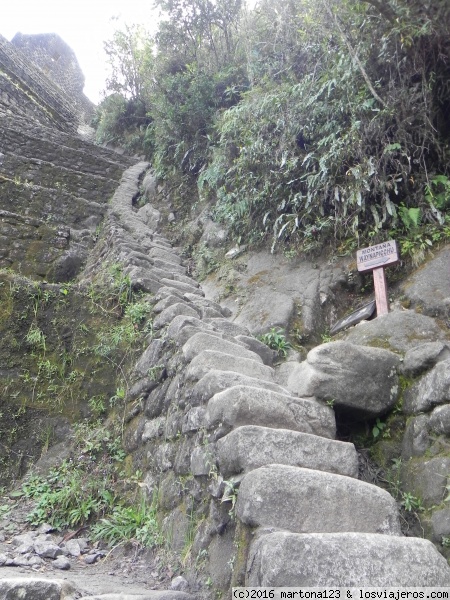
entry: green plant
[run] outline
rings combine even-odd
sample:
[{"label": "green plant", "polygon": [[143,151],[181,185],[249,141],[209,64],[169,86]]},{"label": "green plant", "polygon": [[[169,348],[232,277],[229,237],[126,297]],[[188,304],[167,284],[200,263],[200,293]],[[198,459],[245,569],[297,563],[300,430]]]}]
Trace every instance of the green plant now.
[{"label": "green plant", "polygon": [[229,515],[233,517],[234,515],[235,505],[237,500],[238,494],[238,490],[235,482],[231,481],[224,481],[225,489],[221,501],[222,503],[227,502],[231,502],[231,507],[229,511]]},{"label": "green plant", "polygon": [[406,511],[411,512],[416,512],[423,511],[424,509],[421,499],[415,496],[409,492],[401,492],[401,504]]},{"label": "green plant", "polygon": [[289,349],[291,347],[282,329],[280,328],[271,328],[269,332],[259,335],[258,338],[261,342],[265,343],[268,347],[276,351],[280,357],[286,357]]},{"label": "green plant", "polygon": [[134,540],[143,546],[148,547],[160,546],[164,540],[160,530],[157,519],[157,508],[155,500],[149,506],[143,498],[141,502],[138,506],[118,506],[113,509],[112,513],[102,519],[92,527],[92,537],[96,540],[103,539],[113,546],[117,544]]},{"label": "green plant", "polygon": [[30,327],[26,335],[26,342],[33,348],[39,350],[46,351],[46,339],[44,334],[37,324],[33,322]]},{"label": "green plant", "polygon": [[106,408],[105,399],[104,395],[98,395],[90,398],[88,402],[89,407],[92,413],[94,418],[98,418],[106,412]]},{"label": "green plant", "polygon": [[450,537],[448,536],[442,536],[441,541],[441,545],[444,547],[449,548],[450,546]]},{"label": "green plant", "polygon": [[379,437],[386,428],[386,423],[382,422],[378,417],[372,429],[372,434],[374,439],[380,438]]}]

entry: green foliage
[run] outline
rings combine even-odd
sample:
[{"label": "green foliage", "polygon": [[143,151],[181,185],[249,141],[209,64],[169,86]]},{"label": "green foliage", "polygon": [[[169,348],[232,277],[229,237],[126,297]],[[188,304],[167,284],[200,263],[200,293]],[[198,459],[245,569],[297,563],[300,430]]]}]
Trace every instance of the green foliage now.
[{"label": "green foliage", "polygon": [[140,504],[135,506],[117,506],[113,510],[107,517],[103,518],[92,527],[92,537],[97,540],[101,539],[106,541],[113,546],[120,543],[134,540],[143,546],[148,547],[152,547],[161,545],[163,541],[163,537],[161,533],[157,519],[157,506],[155,500],[150,506],[143,499]]},{"label": "green foliage", "polygon": [[45,353],[46,347],[46,343],[45,336],[41,329],[39,328],[37,324],[33,322],[28,331],[26,337],[26,341],[32,348],[44,351]]},{"label": "green foliage", "polygon": [[372,429],[372,434],[375,440],[376,439],[377,439],[383,432],[386,428],[386,423],[382,422],[378,417],[375,424]]},{"label": "green foliage", "polygon": [[259,335],[258,339],[269,347],[277,352],[278,356],[282,357],[286,357],[288,351],[291,346],[281,328],[271,328],[267,333]]}]

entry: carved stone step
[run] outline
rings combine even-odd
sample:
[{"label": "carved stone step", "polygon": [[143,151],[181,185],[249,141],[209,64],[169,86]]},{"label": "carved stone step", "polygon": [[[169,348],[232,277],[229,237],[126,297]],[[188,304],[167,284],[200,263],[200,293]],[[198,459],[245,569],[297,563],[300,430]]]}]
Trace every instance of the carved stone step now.
[{"label": "carved stone step", "polygon": [[273,381],[274,377],[273,369],[254,360],[234,356],[211,350],[205,350],[195,357],[190,364],[186,372],[186,376],[188,380],[199,380],[212,369],[235,372],[244,375],[262,380]]},{"label": "carved stone step", "polygon": [[332,410],[313,399],[298,398],[281,394],[265,389],[243,386],[238,385],[225,390],[213,396],[208,402],[206,418],[209,429],[218,428],[217,436],[221,437],[233,429],[246,425],[255,425],[280,429],[288,429],[317,435],[329,438],[335,438],[335,418]]},{"label": "carved stone step", "polygon": [[204,350],[212,350],[239,357],[253,360],[262,364],[264,363],[259,355],[249,350],[242,345],[228,341],[219,337],[203,332],[199,332],[190,337],[189,340],[183,345],[182,351],[186,361],[190,361]]},{"label": "carved stone step", "polygon": [[260,536],[253,544],[250,551],[246,581],[246,586],[325,587],[403,587],[450,586],[450,570],[444,557],[439,554],[432,543],[425,539],[388,536],[366,533],[323,533],[297,534],[286,532],[277,532]]},{"label": "carved stone step", "polygon": [[251,425],[237,428],[217,441],[217,450],[220,472],[225,477],[251,471],[265,465],[272,464],[282,464],[329,472],[356,478],[358,474],[358,457],[353,444],[332,440],[315,435],[283,429],[276,429]]},{"label": "carved stone step", "polygon": [[353,532],[381,533],[391,535],[401,535],[396,503],[392,496],[382,489],[370,484],[345,476],[308,469],[282,465],[268,465],[250,472],[242,479],[236,505],[236,514],[241,521],[252,527],[271,527],[288,530],[297,533],[314,533]]}]

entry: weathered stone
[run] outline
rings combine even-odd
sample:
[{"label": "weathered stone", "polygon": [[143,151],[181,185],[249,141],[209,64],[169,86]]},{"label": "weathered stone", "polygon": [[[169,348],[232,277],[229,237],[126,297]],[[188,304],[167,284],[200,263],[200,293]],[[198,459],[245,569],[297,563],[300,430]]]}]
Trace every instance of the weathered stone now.
[{"label": "weathered stone", "polygon": [[189,584],[187,580],[183,577],[182,576],[178,576],[171,580],[170,589],[172,590],[186,592],[189,588]]},{"label": "weathered stone", "polygon": [[52,567],[62,570],[69,570],[71,566],[70,561],[64,556],[58,556],[52,563]]},{"label": "weathered stone", "polygon": [[434,368],[406,391],[404,396],[403,409],[407,414],[412,414],[422,412],[426,412],[438,405],[450,402],[450,359],[437,364]]},{"label": "weathered stone", "polygon": [[188,380],[199,380],[212,369],[227,371],[231,371],[259,379],[269,381],[273,381],[273,369],[254,360],[234,356],[211,350],[204,350],[194,358],[186,371],[186,376]]},{"label": "weathered stone", "polygon": [[282,429],[276,429],[254,426],[242,426],[217,441],[217,450],[220,472],[224,477],[250,471],[265,465],[278,464],[295,466],[345,475],[351,477],[358,477],[358,457],[353,444],[332,440],[314,435]]},{"label": "weathered stone", "polygon": [[433,541],[437,543],[441,543],[443,537],[450,537],[450,508],[445,508],[440,510],[434,511],[431,517],[431,521],[432,533]]},{"label": "weathered stone", "polygon": [[238,358],[246,358],[258,362],[262,364],[262,360],[260,356],[240,345],[228,341],[222,338],[210,334],[206,332],[200,332],[189,338],[183,347],[182,350],[184,356],[187,361],[191,361],[204,350],[209,350],[231,355]]},{"label": "weathered stone", "polygon": [[202,407],[193,407],[186,415],[182,427],[182,432],[185,433],[198,431],[200,429],[205,426],[205,409]]},{"label": "weathered stone", "polygon": [[405,352],[425,342],[443,339],[444,334],[433,318],[408,310],[406,311],[393,311],[385,315],[380,316],[373,320],[364,322],[342,334],[345,340],[354,344],[367,346],[376,345],[398,352]]},{"label": "weathered stone", "polygon": [[34,541],[36,537],[36,533],[34,532],[26,532],[28,533],[21,534],[14,536],[11,540],[11,545],[15,547],[19,547],[23,545],[33,545]]},{"label": "weathered stone", "polygon": [[286,329],[294,314],[295,310],[295,304],[293,298],[281,292],[265,286],[264,292],[251,296],[235,320],[239,324],[243,324],[249,328],[253,335],[261,334],[266,332],[273,327],[279,327]]},{"label": "weathered stone", "polygon": [[150,293],[154,294],[162,287],[161,283],[152,277],[149,270],[145,270],[140,267],[133,266],[125,268],[124,271],[130,279],[131,284],[133,288],[137,291],[142,291],[146,293]]},{"label": "weathered stone", "polygon": [[403,285],[403,291],[407,298],[416,306],[421,308],[425,314],[435,317],[447,318],[450,313],[450,271],[448,267],[450,260],[450,248],[447,244],[447,247],[443,249],[414,274],[408,278],[407,283]]},{"label": "weathered stone", "polygon": [[276,393],[265,389],[242,386],[236,386],[218,393],[210,399],[207,406],[206,421],[208,428],[218,427],[217,436],[223,436],[231,430],[244,425],[256,425],[281,429],[288,429],[333,438],[335,434],[335,424],[334,413],[329,407],[322,405],[313,399],[297,398]]},{"label": "weathered stone", "polygon": [[172,252],[167,249],[157,248],[159,247],[153,247],[149,252],[149,256],[152,258],[159,258],[165,261],[170,263],[181,264],[181,260],[179,256]]},{"label": "weathered stone", "polygon": [[428,430],[429,417],[425,415],[420,415],[417,417],[412,419],[408,422],[402,443],[402,459],[407,460],[415,456],[423,456],[430,445],[430,440]]},{"label": "weathered stone", "polygon": [[145,204],[138,212],[138,215],[148,227],[150,230],[155,231],[157,230],[161,215],[159,211],[149,204]]},{"label": "weathered stone", "polygon": [[32,600],[71,600],[79,595],[79,592],[72,583],[64,580],[39,578],[34,576],[32,577],[2,578],[0,581],[0,597],[9,600],[21,600],[26,598]]},{"label": "weathered stone", "polygon": [[162,278],[161,281],[161,285],[169,286],[178,290],[184,294],[187,293],[195,294],[200,296],[204,296],[204,292],[199,288],[197,283],[193,279],[191,284],[186,283],[179,281],[171,280]]},{"label": "weathered stone", "polygon": [[[139,398],[143,398],[148,395],[151,391],[157,387],[158,383],[155,379],[151,379],[150,377],[145,377],[140,379],[132,386],[127,395],[127,400],[131,402]],[[147,355],[146,360],[150,362],[154,360],[155,356],[152,351]],[[140,369],[145,368],[147,363],[141,363]],[[146,373],[152,367],[149,366]]]},{"label": "weathered stone", "polygon": [[209,475],[211,469],[214,465],[214,454],[212,448],[195,447],[191,455],[190,463],[190,467],[191,473],[195,476],[202,476]]},{"label": "weathered stone", "polygon": [[172,322],[176,316],[187,316],[195,318],[199,318],[199,312],[191,305],[181,302],[172,305],[162,311],[154,321],[153,325],[154,329],[159,329]]},{"label": "weathered stone", "polygon": [[260,537],[252,546],[248,562],[246,586],[329,587],[407,587],[446,586],[450,585],[450,570],[445,559],[436,550],[432,543],[424,539],[388,536],[366,533],[326,533],[296,534],[285,532],[275,532]]},{"label": "weathered stone", "polygon": [[236,340],[242,343],[253,352],[257,353],[261,358],[264,364],[269,366],[273,366],[273,363],[276,356],[276,353],[265,344],[261,342],[257,339],[249,336],[243,335],[236,336]]},{"label": "weathered stone", "polygon": [[169,339],[173,339],[178,342],[179,337],[182,329],[187,326],[195,327],[199,330],[207,330],[208,326],[203,323],[198,317],[198,314],[194,317],[190,317],[183,315],[177,315],[172,321],[166,330],[166,334]]},{"label": "weathered stone", "polygon": [[436,407],[430,415],[428,423],[430,430],[438,434],[450,435],[450,404],[445,404],[445,405]]},{"label": "weathered stone", "polygon": [[450,349],[448,345],[442,342],[427,342],[429,343],[422,344],[406,352],[401,367],[401,372],[408,377],[414,377],[431,368],[439,362],[450,359]]},{"label": "weathered stone", "polygon": [[195,600],[195,596],[194,596],[182,591],[170,590],[145,590],[142,594],[133,592],[108,593],[94,596],[84,596],[78,600]]},{"label": "weathered stone", "polygon": [[221,318],[211,318],[204,320],[215,329],[233,337],[238,335],[242,335],[249,336],[250,332],[248,328],[244,326],[228,320]]},{"label": "weathered stone", "polygon": [[401,535],[397,507],[394,499],[384,490],[378,487],[352,478],[326,472],[283,465],[269,465],[254,470],[245,475],[240,485],[236,507],[236,513],[239,519],[251,527],[273,527],[299,533],[362,532]]},{"label": "weathered stone", "polygon": [[58,556],[62,554],[62,551],[60,547],[54,543],[50,541],[35,541],[34,544],[35,553],[44,558],[50,558],[54,559]]},{"label": "weathered stone", "polygon": [[443,501],[447,483],[447,479],[450,472],[450,458],[446,457],[436,457],[428,460],[418,458],[412,459],[407,463],[402,464],[401,473],[402,489],[407,490],[422,501],[424,506],[428,508],[434,505],[438,505]]},{"label": "weathered stone", "polygon": [[153,312],[156,314],[160,313],[167,308],[171,306],[180,302],[180,298],[179,297],[172,294],[167,296],[166,296],[159,301],[153,308]]},{"label": "weathered stone", "polygon": [[398,379],[396,368],[400,362],[398,356],[389,351],[377,348],[365,348],[346,342],[331,342],[317,347],[309,352],[306,361],[299,364],[289,363],[285,371],[281,370],[279,382],[298,396],[314,396],[323,401],[333,401],[335,407],[345,411],[358,413],[370,417],[375,417],[386,413],[395,405],[398,395]]},{"label": "weathered stone", "polygon": [[216,369],[212,369],[201,378],[195,385],[189,394],[190,399],[192,403],[197,403],[204,404],[214,395],[231,387],[241,385],[249,387],[260,388],[289,396],[289,392],[278,384],[250,377],[231,371],[223,371]]},{"label": "weathered stone", "polygon": [[142,439],[141,437],[143,443],[161,436],[164,431],[165,417],[160,417],[149,421],[147,421],[144,426],[142,434]]},{"label": "weathered stone", "polygon": [[144,352],[134,367],[134,372],[137,377],[145,378],[144,388],[147,382],[149,373],[154,367],[159,365],[159,361],[161,357],[163,348],[163,340],[153,340]]},{"label": "weathered stone", "polygon": [[76,539],[72,539],[65,542],[65,548],[69,554],[71,556],[75,557],[79,557],[81,554],[81,548],[79,543]]},{"label": "weathered stone", "polygon": [[198,306],[209,307],[214,309],[220,313],[220,317],[205,317],[212,319],[218,318],[223,319],[223,317],[228,317],[232,315],[231,311],[227,308],[223,307],[218,303],[208,298],[202,298],[197,295],[187,293],[183,296],[190,301],[196,302]]}]

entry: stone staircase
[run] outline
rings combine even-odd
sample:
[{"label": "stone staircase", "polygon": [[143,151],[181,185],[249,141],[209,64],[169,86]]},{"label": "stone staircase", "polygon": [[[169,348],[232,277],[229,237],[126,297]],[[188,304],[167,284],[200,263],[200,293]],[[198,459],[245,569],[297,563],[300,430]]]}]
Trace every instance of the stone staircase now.
[{"label": "stone staircase", "polygon": [[[234,577],[235,583],[256,586],[450,586],[450,568],[429,540],[402,537],[396,501],[385,490],[357,479],[358,463],[354,445],[335,440],[334,410],[313,398],[298,398],[277,383],[277,373],[272,364],[273,355],[243,327],[227,320],[227,310],[205,298],[199,285],[184,273],[178,252],[153,228],[145,226],[142,212],[132,212],[131,199],[136,192],[138,178],[146,165],[140,164],[128,170],[121,187],[113,199],[111,229],[108,252],[122,259],[134,286],[156,295],[154,328],[165,332],[161,339],[152,341],[135,367],[135,383],[128,400],[140,397],[146,405],[134,426],[133,448],[142,448],[157,435],[155,424],[165,410],[156,402],[175,402],[182,411],[181,430],[186,436],[204,429],[208,432],[209,445],[205,449],[191,444],[190,469],[196,478],[205,477],[211,468],[211,453],[217,458],[218,481],[231,480],[239,487],[235,509],[237,520],[250,533],[244,581]],[[164,344],[178,349],[165,364],[169,384],[164,395],[153,392],[155,385],[147,376],[149,369],[162,361]],[[168,409],[166,430],[171,416]]]},{"label": "stone staircase", "polygon": [[96,229],[102,221],[107,210],[108,202],[118,185],[123,171],[134,162],[114,152],[99,148],[75,135],[62,132],[35,122],[24,120],[17,116],[1,118],[0,159],[0,235],[1,245],[0,266],[11,268],[29,277],[46,279],[50,281],[66,281],[74,277],[79,271],[95,241]]}]

